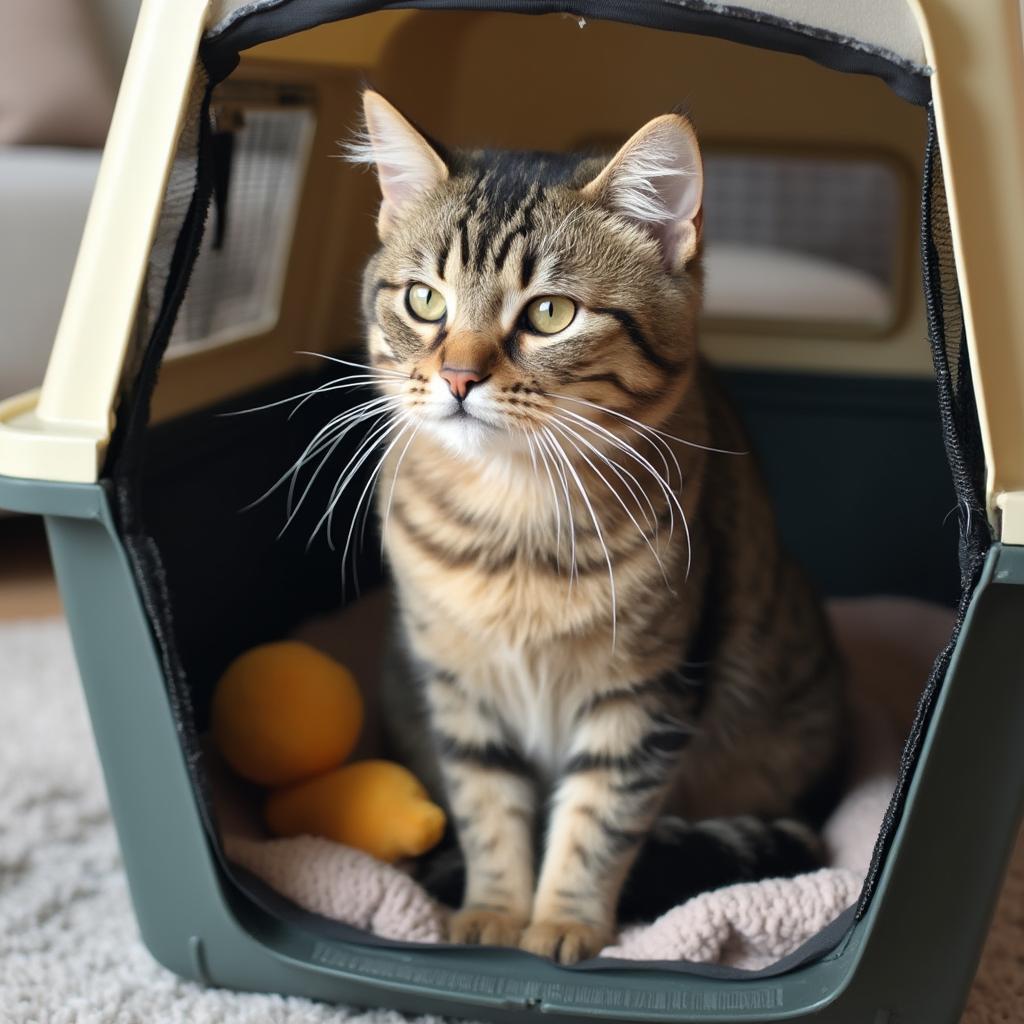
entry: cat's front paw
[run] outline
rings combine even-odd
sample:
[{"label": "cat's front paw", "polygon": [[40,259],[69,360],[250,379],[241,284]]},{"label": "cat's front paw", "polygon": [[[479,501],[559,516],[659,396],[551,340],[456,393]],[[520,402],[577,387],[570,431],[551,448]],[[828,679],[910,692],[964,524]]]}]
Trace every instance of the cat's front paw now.
[{"label": "cat's front paw", "polygon": [[524,918],[506,912],[468,907],[454,914],[449,921],[448,930],[448,941],[455,943],[516,947],[526,922]]},{"label": "cat's front paw", "polygon": [[572,964],[595,955],[613,940],[614,935],[611,929],[571,920],[539,921],[531,923],[522,936],[519,943],[521,949],[542,956],[548,957],[561,964]]}]

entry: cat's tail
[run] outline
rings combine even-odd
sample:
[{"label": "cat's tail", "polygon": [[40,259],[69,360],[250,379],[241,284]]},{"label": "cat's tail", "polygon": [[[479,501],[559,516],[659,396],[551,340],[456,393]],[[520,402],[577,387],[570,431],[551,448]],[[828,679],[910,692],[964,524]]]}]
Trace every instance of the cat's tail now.
[{"label": "cat's tail", "polygon": [[619,917],[621,923],[650,921],[675,906],[700,893],[733,884],[775,877],[787,877],[819,869],[827,864],[826,851],[820,835],[811,827],[795,819],[785,818],[770,820],[749,816],[719,818],[690,822],[671,816],[663,816],[656,822],[629,875],[620,900]]}]

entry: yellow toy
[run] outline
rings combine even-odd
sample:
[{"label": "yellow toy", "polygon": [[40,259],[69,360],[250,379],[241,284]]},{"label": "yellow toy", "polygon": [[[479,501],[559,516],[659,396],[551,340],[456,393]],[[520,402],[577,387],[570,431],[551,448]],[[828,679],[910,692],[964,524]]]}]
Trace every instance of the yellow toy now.
[{"label": "yellow toy", "polygon": [[273,788],[267,798],[264,815],[270,831],[279,836],[318,835],[358,849],[388,862],[419,855],[437,845],[445,828],[445,816],[413,774],[397,763],[373,759],[339,767],[354,748],[364,720],[362,698],[354,679],[344,666],[306,644],[287,641],[262,645],[239,656],[227,669],[215,689],[212,705],[212,731],[215,744],[230,767],[243,778]]},{"label": "yellow toy", "polygon": [[445,828],[445,813],[429,800],[426,790],[416,777],[401,765],[383,760],[368,760],[343,767],[314,778],[272,792],[267,801],[265,815],[268,826],[277,835],[313,834],[323,836],[370,853],[382,860],[390,862],[425,852],[438,843]]}]

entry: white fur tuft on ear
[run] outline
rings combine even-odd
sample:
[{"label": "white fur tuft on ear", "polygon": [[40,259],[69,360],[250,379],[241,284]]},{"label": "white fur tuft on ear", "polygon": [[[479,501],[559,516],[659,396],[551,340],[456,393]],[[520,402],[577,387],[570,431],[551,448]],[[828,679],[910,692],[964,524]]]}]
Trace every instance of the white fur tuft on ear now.
[{"label": "white fur tuft on ear", "polygon": [[367,89],[363,95],[365,130],[344,145],[345,157],[352,162],[376,167],[383,200],[378,218],[378,232],[383,238],[407,206],[448,178],[448,168],[441,157],[422,134],[391,104],[379,94]]},{"label": "white fur tuft on ear", "polygon": [[688,120],[680,115],[664,115],[649,122],[628,140],[583,192],[645,229],[660,243],[666,268],[674,270],[685,266],[695,255],[699,244],[703,182],[702,161],[695,134]]}]

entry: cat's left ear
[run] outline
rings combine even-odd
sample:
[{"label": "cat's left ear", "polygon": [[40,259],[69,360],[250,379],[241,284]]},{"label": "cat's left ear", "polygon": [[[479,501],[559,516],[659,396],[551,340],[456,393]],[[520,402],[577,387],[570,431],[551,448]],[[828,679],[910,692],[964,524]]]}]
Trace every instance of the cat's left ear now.
[{"label": "cat's left ear", "polygon": [[368,89],[363,94],[363,106],[366,130],[365,139],[347,146],[349,158],[357,162],[370,163],[376,166],[383,201],[378,216],[378,234],[383,239],[412,203],[448,178],[449,172],[444,160],[425,137],[387,100],[377,92]]},{"label": "cat's left ear", "polygon": [[695,133],[688,119],[679,114],[666,114],[651,120],[629,139],[595,178],[582,189],[583,193],[632,221],[652,235],[661,247],[664,265],[670,271],[682,270],[698,252],[701,232],[703,183],[702,160]]}]

